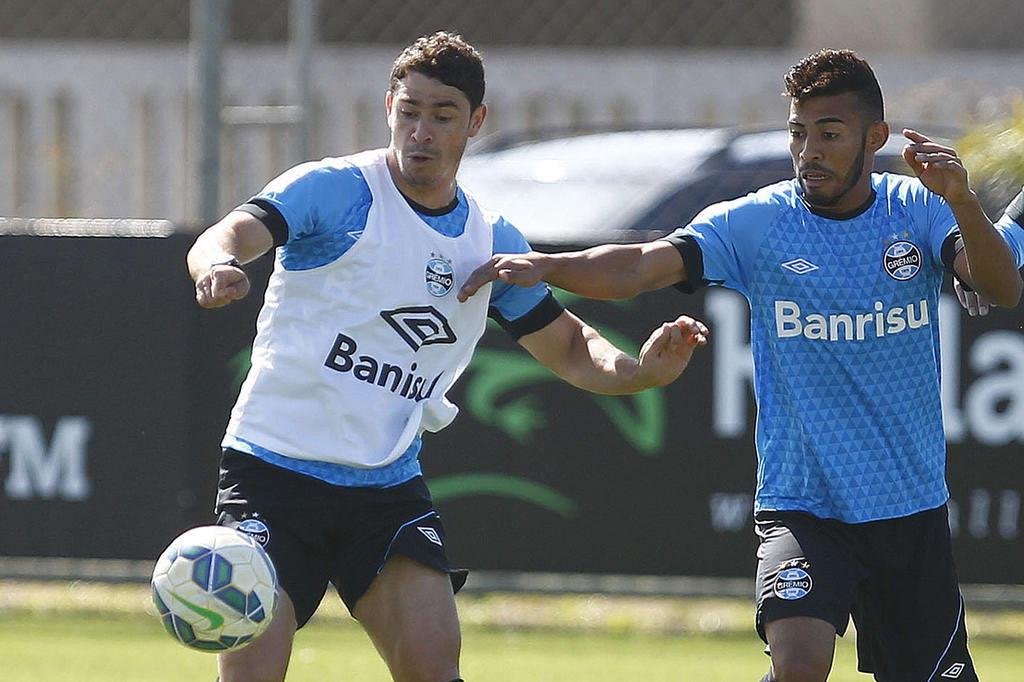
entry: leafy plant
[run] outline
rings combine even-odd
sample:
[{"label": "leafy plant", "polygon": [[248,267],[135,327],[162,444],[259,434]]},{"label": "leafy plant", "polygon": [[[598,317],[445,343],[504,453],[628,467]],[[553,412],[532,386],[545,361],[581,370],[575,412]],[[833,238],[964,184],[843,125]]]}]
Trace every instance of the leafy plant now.
[{"label": "leafy plant", "polygon": [[1010,118],[981,124],[969,130],[957,143],[957,150],[971,174],[972,185],[978,193],[987,212],[993,219],[1000,215],[1008,202],[1019,192],[1024,182],[1024,98],[1015,102]]}]

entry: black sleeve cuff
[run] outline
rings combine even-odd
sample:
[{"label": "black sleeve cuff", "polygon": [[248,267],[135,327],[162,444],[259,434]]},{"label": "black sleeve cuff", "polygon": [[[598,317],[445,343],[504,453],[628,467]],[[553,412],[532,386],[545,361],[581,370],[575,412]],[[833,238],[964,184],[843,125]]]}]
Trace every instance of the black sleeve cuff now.
[{"label": "black sleeve cuff", "polygon": [[940,251],[942,263],[946,271],[951,273],[955,273],[954,266],[954,262],[959,252],[963,250],[964,246],[962,236],[958,230],[949,234],[944,241]]},{"label": "black sleeve cuff", "polygon": [[708,284],[704,277],[704,269],[702,252],[698,243],[693,236],[675,232],[662,238],[675,246],[683,260],[687,279],[674,285],[676,289],[688,294],[694,293]]},{"label": "black sleeve cuff", "polygon": [[493,319],[508,333],[516,340],[524,336],[540,330],[547,326],[560,316],[565,310],[564,306],[556,300],[550,291],[536,306],[523,316],[511,321],[503,317],[496,307],[490,306],[488,315]]},{"label": "black sleeve cuff", "polygon": [[262,222],[271,233],[275,247],[283,246],[288,240],[289,232],[287,223],[278,209],[270,202],[257,197],[234,209],[248,213]]}]

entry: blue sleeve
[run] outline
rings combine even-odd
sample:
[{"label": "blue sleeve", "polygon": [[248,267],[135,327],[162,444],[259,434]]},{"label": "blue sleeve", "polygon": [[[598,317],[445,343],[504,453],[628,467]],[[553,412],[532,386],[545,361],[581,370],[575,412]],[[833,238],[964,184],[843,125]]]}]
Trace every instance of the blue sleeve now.
[{"label": "blue sleeve", "polygon": [[347,218],[355,211],[368,207],[371,197],[368,186],[358,168],[338,159],[325,159],[320,161],[301,164],[287,171],[270,182],[254,199],[261,199],[271,204],[280,212],[288,226],[288,243],[321,234],[339,224],[350,222]]},{"label": "blue sleeve", "polygon": [[[490,306],[498,311],[503,318],[510,321],[518,319],[530,312],[547,298],[550,293],[549,287],[543,282],[528,288],[520,287],[503,282],[495,281],[492,286],[490,298]],[[525,253],[531,250],[530,245],[518,229],[502,217],[498,217],[493,224],[493,253]]]},{"label": "blue sleeve", "polygon": [[957,221],[946,201],[940,196],[927,192],[928,200],[927,223],[929,232],[928,239],[933,260],[939,267],[943,265],[942,251],[948,237],[958,230]]},{"label": "blue sleeve", "polygon": [[951,267],[952,261],[944,259],[944,255],[949,256],[948,251],[943,252],[949,238],[958,231],[957,223],[952,211],[943,197],[928,190],[918,178],[884,172],[880,177],[880,184],[875,187],[891,201],[904,206],[909,214],[909,221],[913,227],[914,237],[927,246],[928,252],[934,264],[943,269]]},{"label": "blue sleeve", "polygon": [[756,236],[771,222],[775,209],[757,201],[757,195],[749,195],[743,198],[715,204],[701,211],[689,224],[671,235],[692,238],[699,248],[702,262],[702,276],[705,283],[734,289],[744,294],[748,293],[747,270],[751,267],[750,256],[756,252],[756,245],[761,241]]},{"label": "blue sleeve", "polygon": [[1015,262],[1018,269],[1024,268],[1024,227],[1008,215],[1004,215],[995,225],[1014,256]]},{"label": "blue sleeve", "polygon": [[[889,181],[903,183],[904,200],[908,208],[912,213],[911,217],[921,238],[927,242],[933,263],[944,268],[943,248],[948,238],[958,230],[957,221],[951,209],[943,197],[930,191],[916,178],[889,175]],[[923,230],[924,234],[919,233]]]}]

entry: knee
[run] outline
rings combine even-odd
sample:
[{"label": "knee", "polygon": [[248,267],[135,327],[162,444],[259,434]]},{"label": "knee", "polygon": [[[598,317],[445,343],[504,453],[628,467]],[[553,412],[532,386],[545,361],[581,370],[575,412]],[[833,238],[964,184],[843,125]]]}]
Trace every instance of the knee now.
[{"label": "knee", "polygon": [[395,682],[449,682],[460,679],[457,651],[448,653],[447,648],[433,649],[418,645],[404,646],[399,645],[391,658],[391,671]]},{"label": "knee", "polygon": [[777,659],[773,651],[772,662],[772,681],[777,682],[825,682],[830,671],[831,661],[805,658],[785,657]]},{"label": "knee", "polygon": [[409,658],[392,667],[392,672],[395,682],[448,682],[460,680],[457,663],[449,661],[431,660]]},{"label": "knee", "polygon": [[829,623],[809,618],[795,618],[769,623],[767,630],[772,664],[773,679],[777,682],[825,682],[831,669],[834,652],[836,631]]},{"label": "knee", "polygon": [[244,666],[232,666],[228,668],[222,668],[220,672],[219,682],[284,682],[286,670],[269,670],[265,668],[250,667]]},{"label": "knee", "polygon": [[284,682],[288,667],[289,652],[257,647],[260,642],[256,642],[248,648],[226,654],[222,654],[219,661],[219,682]]}]

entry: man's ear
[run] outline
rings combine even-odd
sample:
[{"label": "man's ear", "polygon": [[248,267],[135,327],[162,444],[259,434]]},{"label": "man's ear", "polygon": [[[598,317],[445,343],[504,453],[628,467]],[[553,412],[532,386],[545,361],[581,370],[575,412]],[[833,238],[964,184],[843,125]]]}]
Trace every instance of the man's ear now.
[{"label": "man's ear", "polygon": [[468,136],[473,137],[477,135],[485,120],[488,111],[486,104],[481,103],[471,114]]},{"label": "man's ear", "polygon": [[385,103],[386,113],[389,118],[393,104],[393,94],[390,89],[385,92]]},{"label": "man's ear", "polygon": [[877,153],[887,142],[890,136],[890,129],[888,124],[884,121],[871,123],[868,133],[868,143],[872,153]]}]

